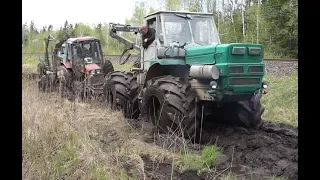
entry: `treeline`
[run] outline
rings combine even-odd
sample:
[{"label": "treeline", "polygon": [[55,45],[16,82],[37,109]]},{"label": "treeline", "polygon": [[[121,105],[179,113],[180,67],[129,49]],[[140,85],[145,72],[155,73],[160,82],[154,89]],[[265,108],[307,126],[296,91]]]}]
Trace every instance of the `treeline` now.
[{"label": "treeline", "polygon": [[[297,0],[156,0],[150,0],[148,1],[137,1],[131,18],[124,21],[128,24],[135,25],[139,25],[143,23],[143,17],[148,14],[160,10],[180,11],[179,10],[198,12],[210,12],[214,14],[215,22],[219,32],[222,43],[230,43],[234,42],[239,43],[245,42],[250,43],[257,43],[265,45],[265,56],[271,58],[298,58],[298,7]],[[102,23],[92,26],[80,23],[74,24],[70,24],[66,21],[63,27],[54,32],[52,26],[39,28],[36,28],[34,22],[27,24],[23,24],[23,31],[22,36],[24,52],[44,52],[44,43],[43,39],[48,36],[49,33],[58,39],[62,37],[64,33],[68,33],[71,37],[84,36],[88,35],[97,37],[101,40],[105,54],[120,54],[125,46],[108,36],[108,24]],[[132,36],[126,35],[128,38],[132,39]]]}]

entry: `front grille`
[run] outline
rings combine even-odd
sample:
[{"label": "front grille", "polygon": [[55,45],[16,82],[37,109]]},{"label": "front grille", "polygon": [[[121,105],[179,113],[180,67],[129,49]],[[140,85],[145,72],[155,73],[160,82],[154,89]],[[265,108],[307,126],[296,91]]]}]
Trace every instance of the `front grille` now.
[{"label": "front grille", "polygon": [[90,85],[103,84],[104,82],[104,78],[102,74],[95,74],[97,75],[89,76],[88,80],[88,84]]},{"label": "front grille", "polygon": [[258,78],[230,78],[229,81],[229,85],[256,85],[260,83],[260,79]]},{"label": "front grille", "polygon": [[249,73],[262,73],[263,71],[263,66],[250,66],[248,70]]},{"label": "front grille", "polygon": [[237,74],[244,73],[244,70],[242,66],[231,66],[233,67],[229,67],[229,73],[232,74]]}]

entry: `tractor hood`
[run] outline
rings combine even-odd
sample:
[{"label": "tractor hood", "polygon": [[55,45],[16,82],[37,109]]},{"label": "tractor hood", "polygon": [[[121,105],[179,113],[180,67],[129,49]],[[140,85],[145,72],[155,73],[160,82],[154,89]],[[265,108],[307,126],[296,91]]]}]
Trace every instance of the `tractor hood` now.
[{"label": "tractor hood", "polygon": [[263,45],[259,44],[236,43],[232,43],[228,44],[222,44],[202,46],[190,47],[186,48],[186,64],[206,64],[227,63],[261,63],[263,59],[264,53],[264,49]]},{"label": "tractor hood", "polygon": [[185,48],[186,50],[186,63],[189,64],[215,64],[215,60],[213,55],[215,51],[216,45],[208,45],[206,46],[196,46]]},{"label": "tractor hood", "polygon": [[85,65],[85,72],[87,73],[93,70],[101,69],[101,67],[94,63],[89,64]]}]

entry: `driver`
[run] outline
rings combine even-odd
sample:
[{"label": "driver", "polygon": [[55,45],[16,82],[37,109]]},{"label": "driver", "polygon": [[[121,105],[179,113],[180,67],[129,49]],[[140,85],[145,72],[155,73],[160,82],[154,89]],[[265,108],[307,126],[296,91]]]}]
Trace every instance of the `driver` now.
[{"label": "driver", "polygon": [[84,55],[89,54],[89,51],[86,46],[84,46],[83,45],[82,52]]},{"label": "driver", "polygon": [[152,28],[147,26],[148,25],[141,25],[139,29],[139,33],[142,34],[142,45],[146,50],[148,47],[155,39],[156,30]]}]

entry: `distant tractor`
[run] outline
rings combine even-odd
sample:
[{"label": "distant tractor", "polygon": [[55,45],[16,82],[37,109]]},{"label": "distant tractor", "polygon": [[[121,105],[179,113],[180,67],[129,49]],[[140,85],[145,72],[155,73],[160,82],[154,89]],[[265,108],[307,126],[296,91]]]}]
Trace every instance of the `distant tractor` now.
[{"label": "distant tractor", "polygon": [[38,64],[38,72],[40,75],[39,88],[41,91],[52,90],[59,90],[63,96],[68,95],[68,97],[75,97],[76,94],[83,98],[101,97],[103,94],[103,85],[105,81],[104,77],[108,73],[114,70],[112,63],[108,60],[104,59],[100,41],[94,37],[85,37],[71,38],[64,40],[63,38],[60,42],[56,43],[52,53],[51,63],[49,59],[48,47],[50,42],[55,41],[50,35],[46,40],[46,46],[45,61]]},{"label": "distant tractor", "polygon": [[202,118],[210,117],[213,122],[218,117],[233,125],[249,128],[258,128],[263,124],[262,116],[264,109],[260,102],[261,95],[266,93],[267,83],[263,80],[265,67],[263,60],[264,54],[264,46],[259,44],[235,43],[221,44],[218,32],[214,21],[213,14],[207,13],[160,11],[144,17],[145,24],[156,29],[156,37],[152,44],[146,49],[118,35],[118,31],[138,33],[140,27],[110,23],[110,36],[126,44],[131,49],[135,49],[141,52],[139,64],[136,62],[129,72],[114,71],[107,75],[104,90],[105,96],[112,107],[121,109],[127,118],[138,118],[140,114],[142,118],[152,122],[161,131],[166,132],[170,131],[179,132],[187,138],[195,138],[201,127]]}]

